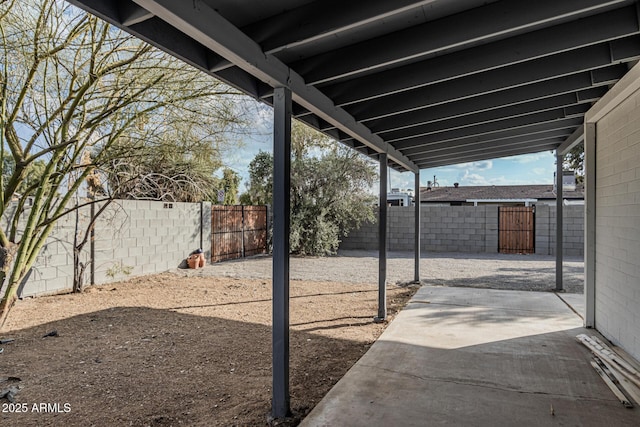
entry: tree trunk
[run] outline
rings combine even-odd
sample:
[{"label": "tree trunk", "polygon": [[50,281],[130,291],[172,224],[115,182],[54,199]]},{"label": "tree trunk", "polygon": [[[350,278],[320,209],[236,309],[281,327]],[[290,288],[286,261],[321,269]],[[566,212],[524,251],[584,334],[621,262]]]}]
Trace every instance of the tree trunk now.
[{"label": "tree trunk", "polygon": [[[73,255],[73,270],[74,274],[73,281],[73,293],[80,293],[83,291],[84,265],[80,259],[82,249],[84,245],[84,242],[80,244],[78,242],[78,238],[80,218],[80,214],[79,210],[75,210],[75,222],[74,239],[73,246],[74,250]],[[76,209],[78,206],[78,200],[76,200]]]},{"label": "tree trunk", "polygon": [[0,290],[4,289],[4,293],[0,302],[0,329],[2,328],[11,309],[17,299],[18,282],[12,283],[5,283],[10,274],[14,259],[17,246],[13,245],[8,248],[4,247],[0,247]]},{"label": "tree trunk", "polygon": [[[93,265],[94,261],[94,252],[91,248],[89,259],[84,264],[81,260],[81,255],[85,245],[89,242],[93,243],[95,238],[94,233],[95,226],[99,216],[103,213],[114,199],[107,199],[100,207],[96,213],[95,209],[96,203],[91,203],[90,208],[90,220],[84,232],[83,238],[79,241],[80,232],[79,227],[79,219],[80,211],[76,210],[76,217],[74,235],[74,256],[73,260],[74,272],[73,293],[81,293],[84,289],[84,275],[87,265]],[[93,275],[90,284],[93,285]]]},{"label": "tree trunk", "polygon": [[18,288],[17,283],[8,288],[3,298],[0,302],[0,331],[4,325],[9,314],[11,309],[17,300],[17,290]]},{"label": "tree trunk", "polygon": [[86,267],[86,264],[80,261],[80,249],[74,249],[74,274],[73,289],[73,293],[82,293],[84,289],[84,275]]}]

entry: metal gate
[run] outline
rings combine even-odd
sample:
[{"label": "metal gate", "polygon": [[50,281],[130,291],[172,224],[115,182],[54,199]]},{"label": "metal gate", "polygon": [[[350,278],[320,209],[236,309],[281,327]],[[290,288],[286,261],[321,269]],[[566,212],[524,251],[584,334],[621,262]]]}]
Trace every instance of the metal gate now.
[{"label": "metal gate", "polygon": [[499,223],[498,227],[499,239],[499,247],[498,249],[500,253],[514,253],[531,254],[535,253],[535,207],[501,207],[498,208],[499,215]]},{"label": "metal gate", "polygon": [[267,206],[226,206],[214,205],[212,209],[212,253],[211,262],[217,262],[265,253],[267,249]]}]

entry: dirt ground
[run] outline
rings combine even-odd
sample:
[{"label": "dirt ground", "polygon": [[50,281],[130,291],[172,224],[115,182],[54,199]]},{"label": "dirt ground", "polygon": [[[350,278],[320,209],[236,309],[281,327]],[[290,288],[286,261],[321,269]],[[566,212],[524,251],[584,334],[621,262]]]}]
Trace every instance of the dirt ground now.
[{"label": "dirt ground", "polygon": [[[11,385],[21,387],[12,406],[6,399],[0,399],[0,426],[194,426],[265,425],[270,408],[271,391],[271,286],[268,280],[243,278],[185,277],[172,272],[109,285],[93,287],[83,294],[57,296],[19,301],[0,335],[0,339],[14,338],[14,342],[0,345],[5,350],[0,355],[0,391]],[[296,425],[362,355],[386,327],[371,321],[377,310],[377,287],[369,284],[303,281],[291,281],[291,404],[295,417],[288,424]],[[406,302],[416,289],[391,285],[388,289],[390,319]]]}]

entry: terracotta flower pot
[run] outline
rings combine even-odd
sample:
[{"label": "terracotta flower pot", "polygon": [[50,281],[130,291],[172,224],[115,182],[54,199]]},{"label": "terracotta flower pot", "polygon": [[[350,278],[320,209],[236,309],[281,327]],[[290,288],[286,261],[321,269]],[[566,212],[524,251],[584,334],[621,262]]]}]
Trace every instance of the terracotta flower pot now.
[{"label": "terracotta flower pot", "polygon": [[201,265],[200,259],[200,255],[198,254],[193,254],[188,257],[187,260],[188,267],[191,269],[196,269],[200,267]]}]

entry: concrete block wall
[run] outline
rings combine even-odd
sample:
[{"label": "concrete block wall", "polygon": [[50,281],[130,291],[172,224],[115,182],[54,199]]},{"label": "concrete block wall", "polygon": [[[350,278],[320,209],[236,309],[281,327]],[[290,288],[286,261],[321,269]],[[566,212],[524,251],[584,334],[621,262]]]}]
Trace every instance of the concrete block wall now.
[{"label": "concrete block wall", "polygon": [[376,214],[376,222],[370,223],[363,223],[357,230],[351,230],[347,236],[341,237],[341,241],[338,249],[354,250],[359,249],[366,249],[368,250],[377,248],[378,233],[377,218]]},{"label": "concrete block wall", "polygon": [[[497,238],[497,206],[483,206],[479,207],[463,206],[444,207],[436,206],[421,206],[421,250],[428,251],[459,252],[497,252],[498,243]],[[388,212],[388,249],[394,251],[411,251],[414,247],[414,208],[391,206]],[[374,250],[378,248],[378,228],[377,223],[365,224],[358,230],[354,230],[341,241],[340,249],[359,249]]]},{"label": "concrete block wall", "polygon": [[[437,252],[498,253],[498,205],[476,206],[421,206],[421,250]],[[394,251],[412,251],[414,242],[414,208],[389,207],[388,218],[388,249]],[[564,212],[564,231],[565,255],[578,256],[583,254],[583,238],[584,211],[582,206],[566,206]],[[555,207],[541,205],[536,208],[536,253],[548,255],[555,253]],[[376,250],[378,246],[378,228],[377,223],[363,225],[359,230],[355,230],[342,240],[340,249],[355,249]]]},{"label": "concrete block wall", "polygon": [[[98,219],[95,229],[94,261],[96,285],[122,280],[134,276],[156,273],[175,268],[195,249],[203,248],[206,258],[211,259],[211,203],[170,203],[151,201],[122,200],[112,203]],[[73,246],[76,216],[72,214],[62,218],[57,222],[20,291],[20,296],[36,296],[71,291],[73,284]],[[85,284],[90,284],[90,270],[89,263],[91,246],[87,242],[80,259],[86,263]],[[85,229],[90,217],[90,207],[79,210],[78,222],[80,230]],[[1,224],[6,230],[8,217],[4,217]],[[27,211],[22,215],[26,220]]]},{"label": "concrete block wall", "polygon": [[482,252],[497,252],[497,239],[493,247],[490,238],[487,242],[487,226],[491,226],[492,213],[487,217],[487,212],[496,211],[495,224],[497,229],[497,208],[490,206],[475,207],[465,206],[449,207],[445,209],[435,206],[421,207],[421,217],[422,237],[421,249],[428,251],[463,252],[477,253]]},{"label": "concrete block wall", "polygon": [[[190,252],[201,247],[210,255],[211,239],[211,208],[210,204],[201,211],[201,205],[197,203],[170,203],[138,200],[140,201],[126,201],[119,205],[110,206],[103,219],[96,226],[95,255],[95,282],[98,284],[121,280],[129,276],[136,276],[165,271],[177,267]],[[201,225],[204,218],[209,218],[205,226],[201,241]],[[204,239],[205,233],[209,238]]]},{"label": "concrete block wall", "polygon": [[[19,289],[19,296],[44,295],[58,293],[62,289],[73,289],[73,239],[75,227],[75,215],[69,215],[60,219],[55,225],[50,236],[45,243],[33,267]],[[22,216],[25,222],[29,212],[29,208]],[[81,210],[79,214],[81,218],[85,217],[87,212]]]},{"label": "concrete block wall", "polygon": [[[584,256],[584,206],[578,205],[563,206],[563,254],[567,256]],[[555,255],[556,235],[556,206],[539,204],[536,205],[535,224],[536,235],[535,236],[536,254],[549,255]]]},{"label": "concrete block wall", "polygon": [[619,345],[636,358],[640,360],[640,93],[636,92],[615,107],[596,123],[596,129],[595,238],[596,251],[595,258],[595,327],[609,339]]}]

